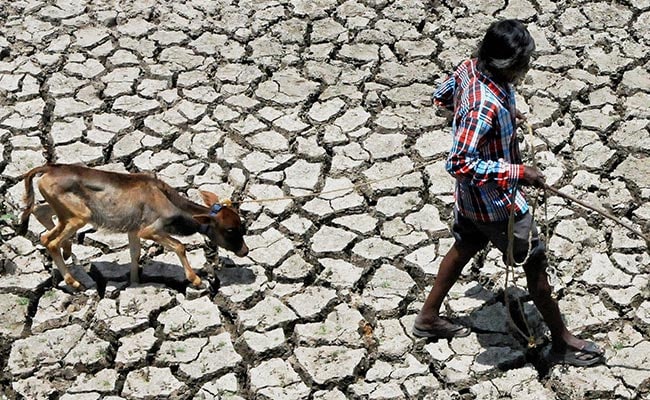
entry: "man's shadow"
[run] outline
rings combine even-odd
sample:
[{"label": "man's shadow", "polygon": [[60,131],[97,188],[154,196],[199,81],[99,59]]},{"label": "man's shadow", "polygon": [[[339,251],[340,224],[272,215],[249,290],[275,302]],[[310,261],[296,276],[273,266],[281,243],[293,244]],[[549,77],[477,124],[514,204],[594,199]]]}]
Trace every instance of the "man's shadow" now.
[{"label": "man's shadow", "polygon": [[480,346],[486,350],[477,355],[474,362],[502,370],[507,370],[521,367],[527,363],[533,364],[538,371],[549,370],[543,359],[542,350],[547,344],[546,334],[547,330],[536,307],[530,302],[527,292],[520,288],[508,288],[507,293],[502,290],[494,291],[489,290],[477,282],[463,294],[466,297],[484,301],[485,303],[464,316],[458,318],[461,323],[471,328],[476,335]]}]

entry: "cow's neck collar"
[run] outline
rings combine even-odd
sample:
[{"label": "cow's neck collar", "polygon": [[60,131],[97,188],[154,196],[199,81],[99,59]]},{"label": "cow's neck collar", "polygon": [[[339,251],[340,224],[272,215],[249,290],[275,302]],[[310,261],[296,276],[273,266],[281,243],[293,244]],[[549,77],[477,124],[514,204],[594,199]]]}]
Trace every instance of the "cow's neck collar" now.
[{"label": "cow's neck collar", "polygon": [[[212,217],[216,216],[224,207],[222,204],[216,203],[215,202],[210,209],[209,216]],[[200,224],[199,229],[199,233],[203,234],[207,234],[210,228],[210,224]]]},{"label": "cow's neck collar", "polygon": [[210,210],[210,214],[209,212],[210,217],[214,217],[215,216],[223,209],[223,205],[219,204],[220,203],[217,203],[213,204]]}]

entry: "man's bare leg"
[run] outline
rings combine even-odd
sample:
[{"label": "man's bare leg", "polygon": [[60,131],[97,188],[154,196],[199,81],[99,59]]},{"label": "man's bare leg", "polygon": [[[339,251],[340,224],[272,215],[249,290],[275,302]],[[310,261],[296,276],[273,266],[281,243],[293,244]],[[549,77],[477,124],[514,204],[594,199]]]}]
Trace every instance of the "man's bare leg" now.
[{"label": "man's bare leg", "polygon": [[[439,316],[439,312],[444,299],[460,276],[463,269],[476,253],[481,250],[482,246],[472,246],[462,245],[456,241],[443,259],[440,265],[439,270],[431,290],[425,301],[421,310],[416,318],[414,325],[414,331],[426,331],[447,330],[451,331],[458,330],[457,326]],[[449,336],[454,336],[451,332]]]},{"label": "man's bare leg", "polygon": [[[571,333],[567,328],[562,318],[557,302],[552,296],[552,288],[548,280],[546,269],[548,265],[548,261],[546,255],[542,253],[534,256],[524,265],[524,270],[526,274],[528,290],[535,305],[541,314],[550,331],[552,339],[552,351],[556,353],[564,353],[567,349],[572,350],[578,350],[585,349],[589,342],[578,338]],[[583,360],[589,360],[598,358],[604,354],[599,348],[597,352],[588,352],[577,356]]]}]

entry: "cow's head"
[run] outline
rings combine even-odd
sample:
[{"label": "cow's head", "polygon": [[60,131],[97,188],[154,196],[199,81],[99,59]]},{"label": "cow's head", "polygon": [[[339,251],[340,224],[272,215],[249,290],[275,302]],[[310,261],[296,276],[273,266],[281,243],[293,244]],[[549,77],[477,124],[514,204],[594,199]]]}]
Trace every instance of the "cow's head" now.
[{"label": "cow's head", "polygon": [[228,202],[220,202],[218,196],[213,193],[205,191],[200,191],[201,197],[206,205],[211,210],[206,214],[197,215],[193,216],[196,221],[200,223],[202,227],[202,231],[208,238],[212,247],[222,247],[233,252],[239,257],[243,257],[247,255],[249,250],[244,241],[245,230],[238,213],[238,210]]}]

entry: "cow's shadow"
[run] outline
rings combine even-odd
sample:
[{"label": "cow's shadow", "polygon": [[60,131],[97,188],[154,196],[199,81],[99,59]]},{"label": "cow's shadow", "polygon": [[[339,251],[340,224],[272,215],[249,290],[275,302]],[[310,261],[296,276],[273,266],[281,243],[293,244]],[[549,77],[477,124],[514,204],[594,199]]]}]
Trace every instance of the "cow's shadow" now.
[{"label": "cow's shadow", "polygon": [[251,284],[256,281],[257,277],[253,270],[244,266],[229,265],[231,266],[225,266],[214,271],[215,276],[220,283],[220,286],[243,285]]},{"label": "cow's shadow", "polygon": [[[139,270],[139,283],[144,285],[153,283],[163,285],[179,292],[184,293],[190,283],[186,279],[184,269],[182,265],[150,260],[143,262]],[[96,262],[91,264],[91,274],[96,281],[100,293],[107,285],[120,286],[130,284],[130,264],[121,264],[110,262]]]},{"label": "cow's shadow", "polygon": [[[73,274],[85,288],[96,288],[102,297],[108,286],[124,288],[130,285],[130,264],[105,261],[96,261],[91,263],[88,273],[82,266],[75,266],[71,268]],[[139,271],[140,284],[147,284],[151,283],[160,284],[182,293],[191,285],[186,279],[183,267],[178,264],[147,260],[142,265]],[[196,271],[201,278],[212,292],[216,293],[221,286],[238,285],[245,285],[255,282],[257,276],[249,267],[230,264],[214,270],[208,269]]]}]

